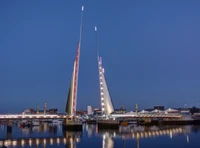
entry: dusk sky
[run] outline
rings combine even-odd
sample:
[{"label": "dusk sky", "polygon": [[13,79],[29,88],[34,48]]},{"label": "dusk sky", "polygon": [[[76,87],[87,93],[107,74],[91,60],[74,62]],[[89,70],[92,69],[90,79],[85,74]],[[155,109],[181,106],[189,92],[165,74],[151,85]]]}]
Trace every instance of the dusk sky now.
[{"label": "dusk sky", "polygon": [[46,99],[47,103],[47,108],[58,108],[60,113],[64,111],[71,79],[75,54],[79,37],[79,27],[80,23],[81,5],[85,6],[83,18],[82,46],[81,48],[77,105],[77,110],[83,109],[86,110],[88,105],[95,107],[100,107],[99,84],[94,26],[98,26],[99,52],[103,59],[103,65],[105,69],[105,74],[115,108],[119,108],[123,105],[129,110],[135,110],[135,104],[139,104],[139,109],[150,108],[154,105],[165,105],[166,107],[184,107],[185,103],[188,107],[195,106],[200,102],[200,0],[107,0],[25,0],[0,0],[0,105],[0,113],[19,112],[27,108],[35,108],[38,102],[41,110]]}]

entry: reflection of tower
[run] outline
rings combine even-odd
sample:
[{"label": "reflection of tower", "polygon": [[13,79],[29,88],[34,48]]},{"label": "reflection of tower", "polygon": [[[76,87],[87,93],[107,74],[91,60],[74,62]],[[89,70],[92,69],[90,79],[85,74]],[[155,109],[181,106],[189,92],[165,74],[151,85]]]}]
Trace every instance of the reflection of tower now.
[{"label": "reflection of tower", "polygon": [[63,134],[64,138],[68,139],[67,140],[66,144],[66,148],[76,148],[76,143],[80,142],[80,139],[82,135],[82,132],[71,132],[73,131],[69,132],[70,131],[63,130]]},{"label": "reflection of tower", "polygon": [[44,114],[46,114],[46,102],[45,100],[44,107]]},{"label": "reflection of tower", "polygon": [[105,76],[104,72],[105,73],[102,63],[102,59],[99,55],[98,50],[98,40],[97,31],[97,27],[95,27],[96,37],[96,48],[97,52],[98,66],[99,76],[100,90],[101,106],[102,114],[105,115],[110,115],[114,110],[113,104],[112,101],[109,90],[106,80]]},{"label": "reflection of tower", "polygon": [[189,143],[189,137],[188,133],[186,137],[187,143]]},{"label": "reflection of tower", "polygon": [[105,134],[103,134],[102,143],[102,148],[114,148],[114,142],[112,138],[110,136],[109,138],[109,134],[108,136],[105,132]]},{"label": "reflection of tower", "polygon": [[81,47],[82,33],[82,20],[83,16],[84,6],[82,6],[81,16],[80,29],[80,34],[79,38],[78,45],[76,53],[76,57],[75,58],[72,76],[71,84],[69,89],[67,101],[66,108],[65,110],[67,114],[72,115],[76,115],[77,99],[78,84],[79,68],[80,51]]},{"label": "reflection of tower", "polygon": [[140,148],[140,143],[139,138],[136,138],[136,144],[137,148]]}]

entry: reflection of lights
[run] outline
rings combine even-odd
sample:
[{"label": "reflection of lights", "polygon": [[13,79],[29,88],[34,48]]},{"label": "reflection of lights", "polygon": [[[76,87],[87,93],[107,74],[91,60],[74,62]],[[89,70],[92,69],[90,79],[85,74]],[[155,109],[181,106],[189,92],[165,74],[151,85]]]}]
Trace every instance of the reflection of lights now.
[{"label": "reflection of lights", "polygon": [[116,137],[116,132],[114,132],[114,137]]},{"label": "reflection of lights", "polygon": [[10,140],[8,140],[7,143],[9,145],[11,145],[12,141]]},{"label": "reflection of lights", "polygon": [[143,138],[144,137],[144,133],[141,133],[141,137]]},{"label": "reflection of lights", "polygon": [[32,146],[32,141],[33,140],[29,139],[29,145]]},{"label": "reflection of lights", "polygon": [[64,138],[63,142],[64,140],[64,144],[66,144],[66,138]]},{"label": "reflection of lights", "polygon": [[189,143],[189,136],[187,134],[186,140],[187,138],[187,143]]},{"label": "reflection of lights", "polygon": [[155,132],[153,130],[152,135],[155,136]]},{"label": "reflection of lights", "polygon": [[172,140],[173,133],[172,135],[172,131],[170,131],[170,137]]},{"label": "reflection of lights", "polygon": [[53,139],[51,137],[50,142],[50,144],[53,145]]},{"label": "reflection of lights", "polygon": [[61,143],[60,142],[60,139],[58,137],[57,139],[57,144]]},{"label": "reflection of lights", "polygon": [[46,139],[43,139],[43,142],[45,146],[46,144]]},{"label": "reflection of lights", "polygon": [[37,137],[36,142],[36,144],[39,145],[39,139]]},{"label": "reflection of lights", "polygon": [[7,146],[8,145],[7,141],[8,140],[4,141],[4,145]]},{"label": "reflection of lights", "polygon": [[21,144],[23,147],[25,142],[23,138],[21,141]]},{"label": "reflection of lights", "polygon": [[79,143],[80,141],[80,139],[78,138],[76,138],[76,142]]}]

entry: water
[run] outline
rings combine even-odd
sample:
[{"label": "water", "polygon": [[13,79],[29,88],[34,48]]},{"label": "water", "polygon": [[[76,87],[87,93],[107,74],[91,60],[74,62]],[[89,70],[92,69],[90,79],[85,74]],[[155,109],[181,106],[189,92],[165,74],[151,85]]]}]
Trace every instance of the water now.
[{"label": "water", "polygon": [[119,130],[98,130],[97,126],[93,125],[83,125],[83,132],[71,132],[63,131],[61,125],[51,125],[46,123],[41,125],[30,128],[21,128],[17,126],[13,126],[12,133],[7,133],[7,129],[6,125],[0,125],[0,148],[3,144],[9,148],[22,148],[20,147],[28,148],[32,147],[41,148],[75,148],[73,147],[80,148],[94,147],[97,148],[148,148],[154,147],[171,148],[175,148],[179,147],[184,148],[190,148],[199,147],[200,145],[199,138],[200,140],[200,126],[159,126],[161,127],[153,126],[149,127],[139,126],[134,126],[120,127]]}]

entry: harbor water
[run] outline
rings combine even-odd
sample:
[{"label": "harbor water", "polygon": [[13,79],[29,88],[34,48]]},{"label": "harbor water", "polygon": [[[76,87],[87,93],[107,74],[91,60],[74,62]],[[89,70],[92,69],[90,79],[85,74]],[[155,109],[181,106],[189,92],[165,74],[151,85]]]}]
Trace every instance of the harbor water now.
[{"label": "harbor water", "polygon": [[64,131],[62,128],[62,124],[43,123],[38,126],[26,127],[19,127],[17,124],[13,126],[11,131],[7,131],[7,124],[0,124],[0,147],[9,148],[44,148],[85,148],[89,147],[102,148],[151,148],[149,147],[175,148],[179,147],[184,148],[190,148],[199,147],[200,145],[199,138],[200,140],[200,126],[138,126],[134,125],[124,126],[120,126],[118,130],[100,129],[94,124],[83,124],[83,131]]}]

